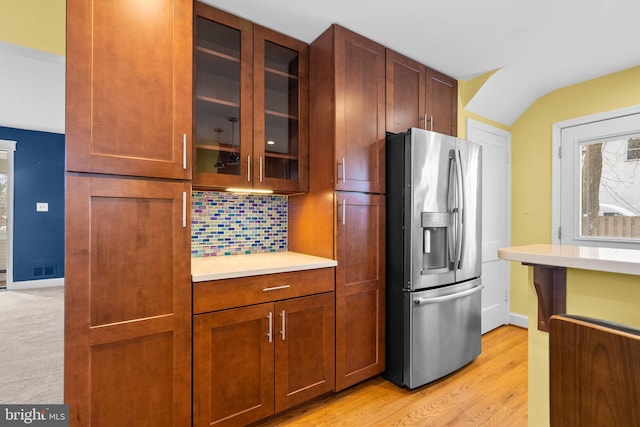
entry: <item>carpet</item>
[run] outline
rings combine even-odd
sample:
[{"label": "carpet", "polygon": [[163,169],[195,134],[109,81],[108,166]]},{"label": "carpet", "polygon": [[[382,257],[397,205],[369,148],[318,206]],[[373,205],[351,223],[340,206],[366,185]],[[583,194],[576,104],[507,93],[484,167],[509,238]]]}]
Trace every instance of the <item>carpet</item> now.
[{"label": "carpet", "polygon": [[64,295],[64,287],[54,287],[16,291],[0,290],[0,404],[50,404],[63,403]]}]

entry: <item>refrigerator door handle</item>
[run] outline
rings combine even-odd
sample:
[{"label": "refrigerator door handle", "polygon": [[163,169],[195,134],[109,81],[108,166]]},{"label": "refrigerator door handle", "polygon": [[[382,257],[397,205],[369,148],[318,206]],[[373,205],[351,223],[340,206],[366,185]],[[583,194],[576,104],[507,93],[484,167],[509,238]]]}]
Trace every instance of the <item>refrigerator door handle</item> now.
[{"label": "refrigerator door handle", "polygon": [[457,258],[456,257],[455,247],[456,237],[457,234],[455,229],[457,225],[456,213],[457,211],[457,197],[456,193],[457,189],[456,184],[456,159],[455,150],[451,150],[449,158],[449,169],[447,203],[447,210],[449,213],[449,223],[447,229],[447,245],[449,256],[449,260],[448,264],[455,263]]},{"label": "refrigerator door handle", "polygon": [[420,306],[428,304],[440,303],[450,301],[468,296],[476,293],[481,291],[484,287],[484,285],[479,285],[479,286],[460,292],[448,295],[438,297],[428,298],[422,298],[420,297],[413,300],[414,304]]},{"label": "refrigerator door handle", "polygon": [[456,169],[457,201],[457,208],[456,217],[457,221],[456,230],[456,247],[455,268],[460,269],[462,249],[462,241],[464,233],[463,230],[464,225],[463,220],[463,213],[465,202],[465,198],[463,181],[462,166],[461,151],[456,148]]}]

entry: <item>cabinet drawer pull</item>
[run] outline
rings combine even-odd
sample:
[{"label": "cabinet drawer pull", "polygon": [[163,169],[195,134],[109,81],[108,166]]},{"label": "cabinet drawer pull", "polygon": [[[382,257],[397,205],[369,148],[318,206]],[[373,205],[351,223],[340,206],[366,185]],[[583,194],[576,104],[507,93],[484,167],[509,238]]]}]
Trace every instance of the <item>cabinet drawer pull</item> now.
[{"label": "cabinet drawer pull", "polygon": [[261,291],[265,292],[269,291],[285,289],[290,288],[290,285],[281,285],[283,286],[279,286],[263,288],[263,290]]}]

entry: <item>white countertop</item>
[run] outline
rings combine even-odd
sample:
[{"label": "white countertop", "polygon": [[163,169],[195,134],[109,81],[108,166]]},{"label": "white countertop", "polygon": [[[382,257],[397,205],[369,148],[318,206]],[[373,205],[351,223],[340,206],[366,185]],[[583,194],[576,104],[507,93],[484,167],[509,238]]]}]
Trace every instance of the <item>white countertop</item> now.
[{"label": "white countertop", "polygon": [[499,258],[533,264],[574,268],[636,275],[640,275],[640,250],[593,247],[558,245],[542,244],[503,248],[498,250]]},{"label": "white countertop", "polygon": [[329,267],[334,267],[338,264],[335,260],[293,252],[273,252],[271,253],[263,253],[240,255],[197,257],[192,257],[191,264],[192,281],[195,282],[252,276],[305,270]]}]

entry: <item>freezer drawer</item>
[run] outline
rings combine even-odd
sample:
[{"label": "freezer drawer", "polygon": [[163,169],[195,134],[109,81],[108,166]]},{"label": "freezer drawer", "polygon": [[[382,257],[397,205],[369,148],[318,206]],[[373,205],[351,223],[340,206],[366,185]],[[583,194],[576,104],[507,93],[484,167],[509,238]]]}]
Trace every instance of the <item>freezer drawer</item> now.
[{"label": "freezer drawer", "polygon": [[441,288],[418,292],[406,292],[404,296],[405,315],[408,319],[409,328],[405,328],[404,351],[404,384],[409,388],[416,388],[451,373],[470,362],[481,352],[481,290],[482,286],[479,278],[470,281]]}]

